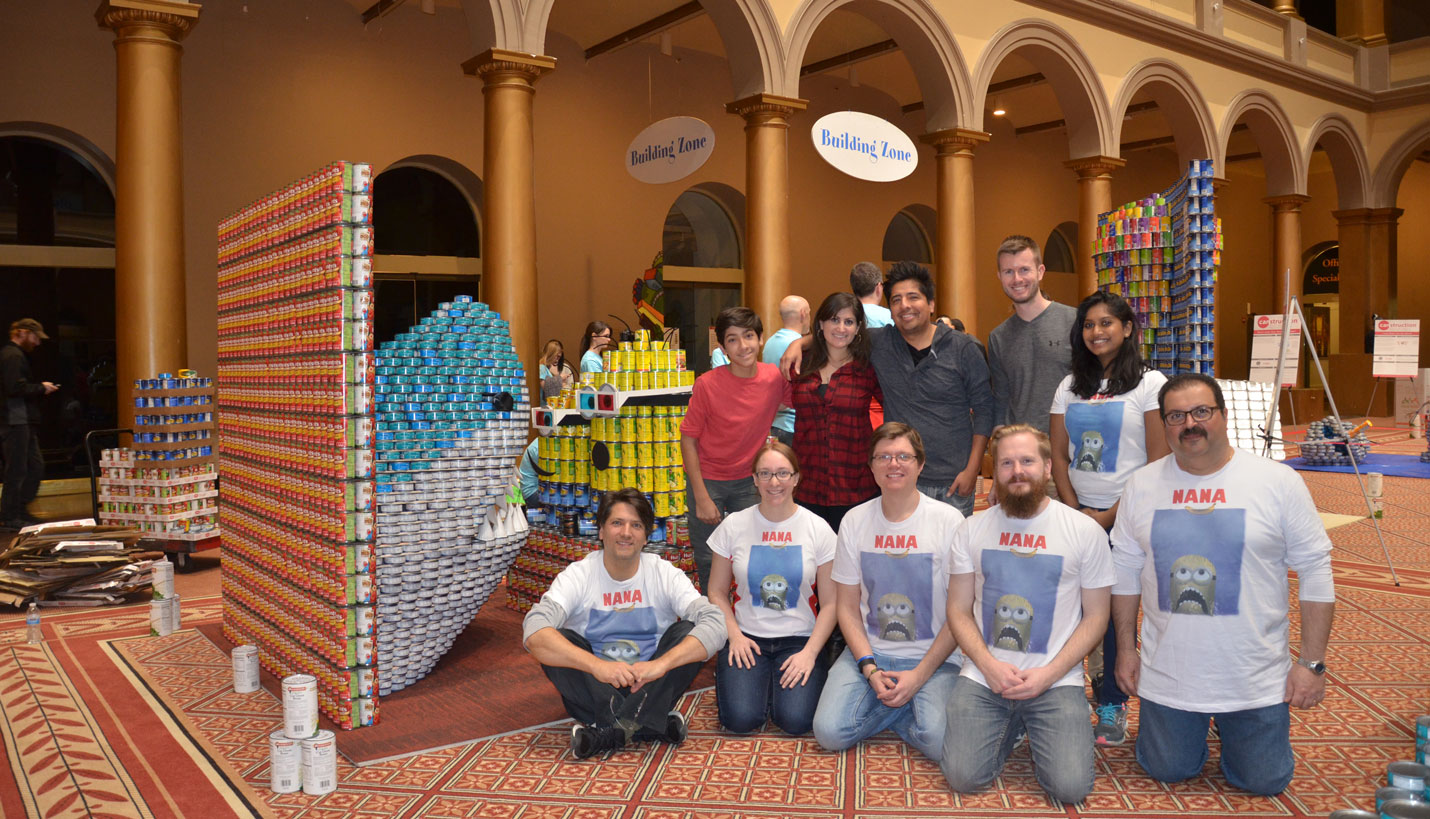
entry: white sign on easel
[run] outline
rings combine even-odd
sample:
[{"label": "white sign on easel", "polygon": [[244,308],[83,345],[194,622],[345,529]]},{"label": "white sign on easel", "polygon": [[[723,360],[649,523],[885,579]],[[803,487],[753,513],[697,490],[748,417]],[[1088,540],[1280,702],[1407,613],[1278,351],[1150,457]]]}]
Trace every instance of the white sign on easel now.
[{"label": "white sign on easel", "polygon": [[1373,378],[1411,379],[1417,375],[1420,319],[1377,319],[1374,328],[1373,369]]},{"label": "white sign on easel", "polygon": [[[1257,315],[1252,317],[1253,327],[1248,381],[1275,384],[1278,361],[1278,348],[1282,340],[1284,315]],[[1296,386],[1302,330],[1299,316],[1293,315],[1290,331],[1286,336],[1286,345],[1280,356],[1284,359],[1281,387],[1290,388]]]}]

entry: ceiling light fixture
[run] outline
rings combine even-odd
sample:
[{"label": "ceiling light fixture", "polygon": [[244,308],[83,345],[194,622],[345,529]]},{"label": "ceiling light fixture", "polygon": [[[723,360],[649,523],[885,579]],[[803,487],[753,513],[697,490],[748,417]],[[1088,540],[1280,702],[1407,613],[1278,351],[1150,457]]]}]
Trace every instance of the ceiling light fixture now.
[{"label": "ceiling light fixture", "polygon": [[993,116],[997,116],[999,117],[1003,116],[1007,113],[1001,97],[994,99],[993,107],[991,112]]},{"label": "ceiling light fixture", "polygon": [[662,55],[667,56],[672,56],[673,52],[673,43],[670,31],[665,31],[660,34],[659,45],[659,50]]}]

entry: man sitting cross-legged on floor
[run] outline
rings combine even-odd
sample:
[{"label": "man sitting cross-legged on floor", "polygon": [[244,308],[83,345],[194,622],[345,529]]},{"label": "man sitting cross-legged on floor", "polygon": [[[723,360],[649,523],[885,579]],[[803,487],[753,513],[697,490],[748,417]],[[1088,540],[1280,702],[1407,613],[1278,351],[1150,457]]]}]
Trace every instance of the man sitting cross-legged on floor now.
[{"label": "man sitting cross-legged on floor", "polygon": [[579,759],[622,747],[632,741],[664,740],[675,744],[685,740],[685,721],[672,707],[689,686],[702,664],[725,644],[727,638],[723,616],[675,566],[657,556],[641,552],[653,524],[653,510],[643,494],[631,487],[606,494],[596,514],[603,548],[564,569],[523,620],[524,643],[561,695],[567,712],[578,721],[572,728],[571,749]]},{"label": "man sitting cross-legged on floor", "polygon": [[965,792],[981,789],[996,779],[1015,743],[1019,728],[1026,729],[1037,779],[1052,797],[1067,804],[1080,802],[1091,791],[1094,775],[1092,732],[1080,661],[1103,636],[1109,615],[1114,569],[1103,530],[1087,515],[1046,497],[1052,462],[1048,437],[1029,425],[1000,427],[991,438],[998,504],[968,520],[954,535],[949,574],[948,623],[968,659],[947,703],[947,723],[941,767],[953,790]]}]

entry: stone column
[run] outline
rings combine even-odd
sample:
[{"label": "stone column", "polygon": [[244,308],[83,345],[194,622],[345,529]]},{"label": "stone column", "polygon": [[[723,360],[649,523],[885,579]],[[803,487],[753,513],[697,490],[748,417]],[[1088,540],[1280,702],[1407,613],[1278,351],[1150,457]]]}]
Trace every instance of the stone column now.
[{"label": "stone column", "polygon": [[116,360],[119,427],[133,426],[132,381],[188,367],[185,285],[181,107],[181,41],[197,22],[201,6],[172,0],[103,0],[95,13],[100,26],[114,31],[116,56],[116,136],[115,259]]},{"label": "stone column", "polygon": [[808,101],[761,93],[728,103],[725,110],[745,119],[746,149],[746,252],[743,260],[744,276],[743,302],[761,317],[768,335],[781,326],[778,311],[779,301],[790,292],[788,137],[788,120],[794,114],[805,109]]},{"label": "stone column", "polygon": [[937,224],[935,241],[936,293],[939,312],[962,319],[969,335],[980,335],[978,316],[976,258],[974,236],[974,195],[972,162],[975,146],[990,139],[990,134],[966,129],[948,129],[923,135],[920,141],[934,146],[936,151],[936,188]]},{"label": "stone column", "polygon": [[533,405],[539,403],[540,391],[537,377],[538,333],[538,301],[533,163],[533,116],[535,81],[555,67],[555,58],[491,48],[462,64],[464,73],[480,77],[483,83],[484,119],[482,237],[482,299],[509,321],[514,347],[526,367]]},{"label": "stone column", "polygon": [[1093,259],[1092,250],[1096,237],[1098,215],[1112,209],[1111,192],[1111,173],[1125,166],[1125,160],[1104,156],[1090,156],[1066,161],[1064,165],[1077,174],[1079,190],[1079,223],[1078,244],[1075,254],[1079,301],[1097,289],[1096,273]]},{"label": "stone column", "polygon": [[[1398,208],[1362,208],[1332,212],[1338,223],[1338,239],[1340,246],[1339,328],[1340,332],[1340,353],[1331,357],[1328,379],[1341,411],[1348,415],[1361,413],[1366,409],[1355,402],[1364,401],[1372,388],[1371,347],[1366,340],[1370,338],[1372,313],[1388,318],[1397,261],[1397,222],[1403,211]],[[1372,414],[1387,414],[1390,408],[1389,389],[1376,390],[1377,405],[1372,408]]]},{"label": "stone column", "polygon": [[1296,0],[1273,0],[1272,10],[1283,15],[1298,19],[1302,19],[1298,12]]},{"label": "stone column", "polygon": [[1299,194],[1290,194],[1262,199],[1272,208],[1274,216],[1274,241],[1272,274],[1273,282],[1272,313],[1284,313],[1288,293],[1286,273],[1290,270],[1289,293],[1299,298],[1302,294],[1301,255],[1302,251],[1301,208],[1311,197]]},{"label": "stone column", "polygon": [[1336,17],[1337,35],[1341,38],[1357,45],[1373,47],[1387,44],[1388,40],[1386,32],[1384,0],[1336,0]]}]

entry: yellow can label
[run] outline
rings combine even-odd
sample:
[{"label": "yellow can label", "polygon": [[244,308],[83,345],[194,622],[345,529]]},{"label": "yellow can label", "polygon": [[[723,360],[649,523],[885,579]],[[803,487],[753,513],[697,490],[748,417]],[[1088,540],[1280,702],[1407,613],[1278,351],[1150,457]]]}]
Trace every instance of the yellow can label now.
[{"label": "yellow can label", "polygon": [[659,441],[651,444],[652,454],[652,466],[659,468],[667,468],[671,466],[670,453],[668,442],[664,441]]},{"label": "yellow can label", "polygon": [[671,500],[669,492],[660,491],[656,491],[653,496],[654,513],[656,517],[669,517],[671,514]]},{"label": "yellow can label", "polygon": [[637,488],[642,492],[653,492],[655,484],[654,474],[654,470],[650,469],[636,469],[637,481]]}]

